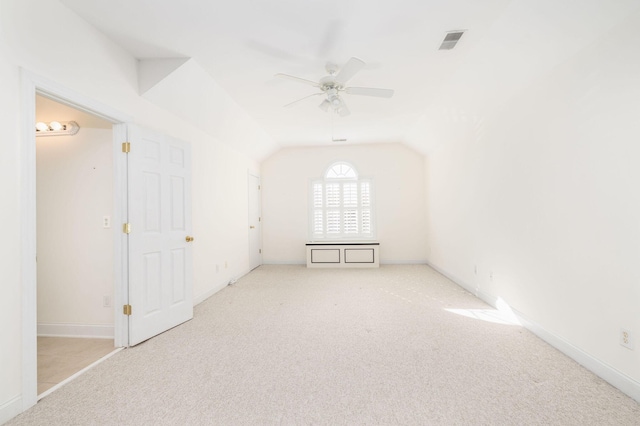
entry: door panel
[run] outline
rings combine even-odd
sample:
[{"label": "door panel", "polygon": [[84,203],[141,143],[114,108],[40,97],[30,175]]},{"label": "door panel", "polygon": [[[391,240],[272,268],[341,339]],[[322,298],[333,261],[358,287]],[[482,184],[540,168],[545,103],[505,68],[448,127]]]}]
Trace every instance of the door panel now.
[{"label": "door panel", "polygon": [[185,209],[185,183],[183,178],[179,176],[171,176],[171,223],[173,231],[185,231],[185,219],[184,215]]},{"label": "door panel", "polygon": [[128,157],[128,221],[131,225],[131,232],[128,237],[129,251],[129,303],[132,307],[129,319],[129,344],[134,345],[192,318],[193,314],[193,297],[192,244],[185,240],[191,229],[191,187],[190,146],[184,142],[134,126],[129,126],[128,131],[131,147]]},{"label": "door panel", "polygon": [[183,302],[186,294],[186,263],[185,265],[186,250],[182,249],[175,249],[171,251],[172,287],[172,304]]},{"label": "door panel", "polygon": [[156,173],[143,172],[144,186],[143,190],[144,200],[144,215],[142,224],[146,233],[155,232],[159,233],[161,229],[160,225],[161,221],[160,215],[161,209],[160,203],[161,179],[160,175]]},{"label": "door panel", "polygon": [[160,310],[160,295],[162,290],[161,275],[161,252],[143,253],[143,269],[142,273],[143,281],[143,289],[145,297],[143,308],[145,309],[144,314],[146,316]]}]

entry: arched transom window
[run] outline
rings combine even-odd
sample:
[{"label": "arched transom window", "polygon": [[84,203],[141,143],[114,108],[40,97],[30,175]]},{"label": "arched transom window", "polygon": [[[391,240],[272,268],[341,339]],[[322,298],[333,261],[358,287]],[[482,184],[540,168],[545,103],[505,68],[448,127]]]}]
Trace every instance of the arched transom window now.
[{"label": "arched transom window", "polygon": [[343,162],[335,163],[328,168],[325,174],[325,179],[336,179],[340,178],[353,179],[357,179],[358,175],[352,166],[347,163]]},{"label": "arched transom window", "polygon": [[316,179],[311,182],[310,195],[310,237],[311,241],[322,240],[358,240],[374,238],[373,206],[373,183],[371,179],[361,178],[353,166],[345,162],[337,162],[328,167],[322,179]]}]

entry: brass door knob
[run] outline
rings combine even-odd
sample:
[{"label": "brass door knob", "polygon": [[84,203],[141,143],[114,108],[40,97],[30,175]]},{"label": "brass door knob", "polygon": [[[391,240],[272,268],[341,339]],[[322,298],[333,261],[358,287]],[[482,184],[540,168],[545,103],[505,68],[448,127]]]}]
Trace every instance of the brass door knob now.
[{"label": "brass door knob", "polygon": [[251,229],[255,229],[255,226],[251,225],[250,228]]},{"label": "brass door knob", "polygon": [[185,240],[187,241],[185,242],[192,242],[194,239],[194,237],[190,236],[186,236]]}]

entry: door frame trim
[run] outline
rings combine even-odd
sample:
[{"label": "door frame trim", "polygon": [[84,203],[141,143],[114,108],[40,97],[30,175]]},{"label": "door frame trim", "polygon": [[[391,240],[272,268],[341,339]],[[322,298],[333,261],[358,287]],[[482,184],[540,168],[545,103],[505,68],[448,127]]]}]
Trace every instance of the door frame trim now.
[{"label": "door frame trim", "polygon": [[[251,170],[248,170],[247,175],[247,197],[248,209],[247,213],[248,221],[248,226],[251,226],[251,217],[249,217],[249,212],[251,208],[252,197],[250,188],[249,187],[251,184],[251,178],[253,177],[257,179],[261,188],[262,183],[260,174],[255,172]],[[250,252],[252,248],[251,232],[248,230],[248,251],[249,249],[248,257],[249,269],[250,271],[258,267],[263,264],[263,257],[261,252],[259,257],[260,259],[258,266],[252,266],[251,261],[252,257]],[[257,231],[259,235],[259,247],[261,251],[263,243],[262,234],[262,223],[260,220],[257,226]],[[260,219],[262,216],[262,201],[261,192],[259,192],[258,207]]]},{"label": "door frame trim", "polygon": [[[20,198],[21,222],[21,253],[22,327],[21,331],[22,343],[22,412],[26,410],[37,403],[37,309],[36,219],[36,169],[35,98],[38,94],[97,116],[113,123],[114,153],[121,140],[123,127],[126,135],[126,127],[123,123],[132,122],[131,117],[55,82],[21,68],[21,105],[20,109],[21,149],[21,194]],[[114,295],[114,311],[118,313],[117,307],[122,304],[123,297],[127,297],[125,284],[122,280],[126,273],[126,239],[123,245],[123,234],[117,232],[119,226],[114,226],[114,264],[115,272]],[[126,184],[126,158],[121,155],[114,157],[114,224],[122,223],[123,199],[126,213],[126,194],[122,194],[122,180]],[[127,319],[120,315],[114,315],[114,336],[115,346],[126,346],[128,334]]]}]

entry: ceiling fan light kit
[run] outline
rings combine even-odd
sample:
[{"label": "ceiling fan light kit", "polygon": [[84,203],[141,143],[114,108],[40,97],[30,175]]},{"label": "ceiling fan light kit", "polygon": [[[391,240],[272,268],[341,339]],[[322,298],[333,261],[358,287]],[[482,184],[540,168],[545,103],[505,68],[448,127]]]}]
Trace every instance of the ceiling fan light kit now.
[{"label": "ceiling fan light kit", "polygon": [[326,112],[332,111],[343,117],[348,116],[350,112],[341,96],[341,92],[352,95],[356,95],[387,98],[391,98],[395,92],[390,89],[386,89],[363,87],[347,87],[346,84],[352,78],[366,65],[365,62],[355,57],[351,57],[340,70],[335,63],[327,63],[326,68],[328,75],[319,80],[318,82],[286,74],[279,73],[274,76],[291,80],[297,82],[313,86],[321,90],[321,92],[306,96],[285,106],[290,106],[308,98],[319,95],[324,95],[325,99],[320,103],[319,108]]}]

